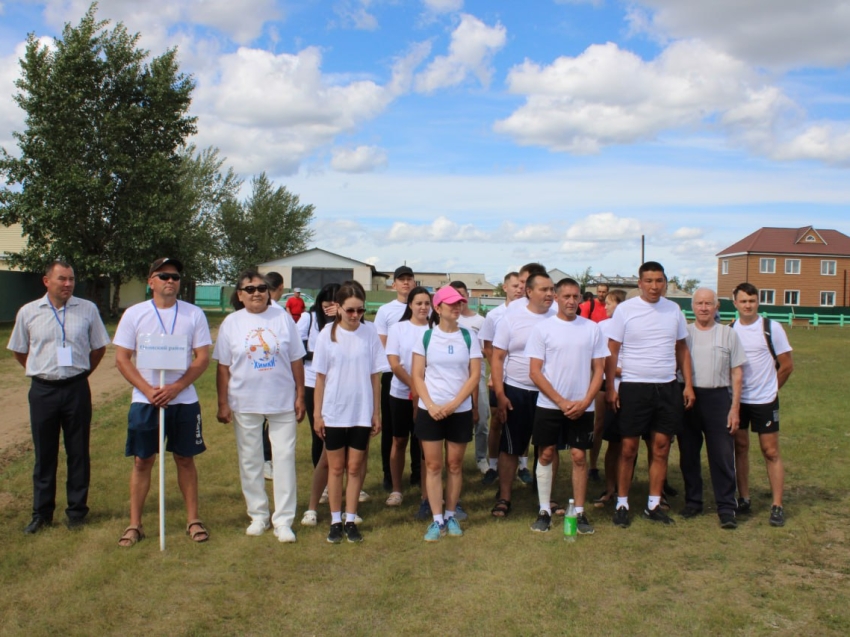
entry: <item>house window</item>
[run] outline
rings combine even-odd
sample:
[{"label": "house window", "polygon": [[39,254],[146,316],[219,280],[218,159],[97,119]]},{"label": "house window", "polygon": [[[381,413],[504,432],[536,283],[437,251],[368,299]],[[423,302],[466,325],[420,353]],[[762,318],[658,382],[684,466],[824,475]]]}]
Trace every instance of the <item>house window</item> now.
[{"label": "house window", "polygon": [[799,305],[799,290],[786,290],[784,293],[784,305],[789,306],[795,306]]},{"label": "house window", "polygon": [[836,260],[821,260],[821,275],[828,276],[836,276]]},{"label": "house window", "polygon": [[800,274],[801,263],[800,259],[785,259],[785,274],[794,275]]},{"label": "house window", "polygon": [[815,242],[816,240],[814,236],[812,235],[807,235],[806,239],[804,239],[808,242]]},{"label": "house window", "polygon": [[759,291],[759,303],[765,305],[775,305],[775,291],[771,289],[763,289]]},{"label": "house window", "polygon": [[831,307],[835,306],[835,291],[822,291],[820,294],[820,305],[824,307]]},{"label": "house window", "polygon": [[725,259],[721,261],[721,275],[725,275],[729,274],[729,263],[728,259]]},{"label": "house window", "polygon": [[760,258],[760,273],[767,273],[771,274],[775,273],[776,269],[776,258]]}]

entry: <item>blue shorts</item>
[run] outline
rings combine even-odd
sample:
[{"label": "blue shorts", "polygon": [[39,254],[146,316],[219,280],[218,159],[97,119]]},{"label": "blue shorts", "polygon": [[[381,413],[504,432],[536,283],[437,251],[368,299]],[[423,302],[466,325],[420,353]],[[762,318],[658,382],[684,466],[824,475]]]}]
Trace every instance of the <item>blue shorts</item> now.
[{"label": "blue shorts", "polygon": [[[206,450],[202,434],[202,424],[200,406],[198,402],[190,404],[176,404],[165,407],[165,433],[166,443],[165,450],[184,457],[191,457],[199,454]],[[132,403],[128,415],[128,433],[125,448],[125,456],[134,456],[144,459],[154,456],[159,450],[159,409],[150,403]]]}]

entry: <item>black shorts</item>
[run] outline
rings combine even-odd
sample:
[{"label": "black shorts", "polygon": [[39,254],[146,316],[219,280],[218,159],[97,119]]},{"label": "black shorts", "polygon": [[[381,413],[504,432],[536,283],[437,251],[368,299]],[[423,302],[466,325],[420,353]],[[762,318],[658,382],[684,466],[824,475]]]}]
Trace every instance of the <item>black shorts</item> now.
[{"label": "black shorts", "polygon": [[536,408],[533,430],[533,443],[539,447],[549,447],[564,444],[568,447],[586,450],[593,447],[593,434],[594,412],[586,412],[576,420],[571,420],[559,410],[539,407]]},{"label": "black shorts", "polygon": [[640,437],[655,432],[670,436],[675,435],[680,427],[684,416],[684,404],[681,387],[677,381],[673,380],[668,383],[653,383],[621,382],[619,389],[620,410],[619,417],[619,430],[622,437]]},{"label": "black shorts", "polygon": [[[184,457],[192,457],[206,450],[203,438],[201,413],[199,403],[169,405],[165,410],[165,435],[166,441],[165,450]],[[125,456],[134,456],[144,459],[154,456],[159,450],[159,408],[149,403],[131,403],[128,415],[128,432],[125,447]]]},{"label": "black shorts", "polygon": [[742,403],[739,410],[740,420],[740,429],[747,430],[751,427],[753,433],[762,434],[778,433],[779,429],[779,401],[778,396],[772,403],[764,404],[748,404]]},{"label": "black shorts", "polygon": [[464,444],[469,443],[472,439],[474,423],[471,410],[460,412],[456,412],[439,421],[433,419],[426,409],[419,408],[415,423],[415,434],[420,441],[440,441],[444,440],[455,443]]},{"label": "black shorts", "polygon": [[499,450],[504,453],[520,456],[525,452],[531,439],[534,423],[537,397],[540,392],[527,390],[504,384],[505,394],[513,408],[507,411],[507,418],[502,431]]},{"label": "black shorts", "polygon": [[352,449],[360,451],[367,450],[371,434],[371,428],[363,426],[355,426],[351,427],[325,427],[325,447],[327,451],[336,451],[342,449]]},{"label": "black shorts", "polygon": [[489,400],[489,404],[494,411],[496,407],[497,409],[498,404],[495,392],[492,388],[488,388]]},{"label": "black shorts", "polygon": [[413,416],[413,401],[390,396],[390,410],[393,436],[399,438],[408,438],[412,432],[414,427]]},{"label": "black shorts", "polygon": [[605,413],[603,425],[603,432],[602,437],[605,441],[617,443],[621,442],[622,438],[619,431],[619,411],[615,412],[612,409],[608,408]]}]

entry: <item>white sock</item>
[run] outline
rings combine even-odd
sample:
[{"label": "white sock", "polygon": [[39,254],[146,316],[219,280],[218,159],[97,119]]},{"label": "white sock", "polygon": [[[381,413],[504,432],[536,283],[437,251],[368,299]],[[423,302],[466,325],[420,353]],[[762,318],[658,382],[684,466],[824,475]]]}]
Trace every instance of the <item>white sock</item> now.
[{"label": "white sock", "polygon": [[628,497],[619,497],[618,495],[617,500],[617,508],[625,507],[626,510],[629,510],[628,499]]},{"label": "white sock", "polygon": [[437,515],[433,515],[433,521],[437,523],[440,527],[444,525],[444,519],[442,514],[435,514]]},{"label": "white sock", "polygon": [[346,523],[355,523],[356,517],[356,512],[354,513],[346,512],[345,517],[346,515]]},{"label": "white sock", "polygon": [[659,506],[661,498],[660,496],[651,496],[651,494],[648,498],[648,510],[652,510]]},{"label": "white sock", "polygon": [[584,507],[582,506],[577,506],[575,507],[576,513],[577,515],[581,515],[584,511]]},{"label": "white sock", "polygon": [[497,470],[498,460],[498,458],[488,458],[489,468],[493,470]]},{"label": "white sock", "polygon": [[519,458],[519,469],[527,469],[528,467],[528,458],[527,456],[523,456]]},{"label": "white sock", "polygon": [[540,510],[546,511],[551,514],[551,499],[552,477],[552,465],[544,465],[539,462],[536,471],[538,494]]},{"label": "white sock", "polygon": [[446,510],[444,514],[446,521],[451,518],[456,516],[456,512],[453,510]]},{"label": "white sock", "polygon": [[332,524],[341,523],[342,521],[342,516],[341,511],[337,511],[335,512],[331,512],[332,518]]}]

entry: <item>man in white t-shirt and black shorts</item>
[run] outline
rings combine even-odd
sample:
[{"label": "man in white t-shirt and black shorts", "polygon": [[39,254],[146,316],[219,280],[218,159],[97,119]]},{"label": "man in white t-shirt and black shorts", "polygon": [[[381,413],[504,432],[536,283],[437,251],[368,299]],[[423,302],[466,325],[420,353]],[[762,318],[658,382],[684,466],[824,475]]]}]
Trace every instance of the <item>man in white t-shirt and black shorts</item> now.
[{"label": "man in white t-shirt and black shorts", "polygon": [[533,329],[524,350],[530,361],[530,377],[539,390],[533,429],[533,440],[538,452],[536,472],[539,501],[539,514],[531,529],[538,532],[547,532],[551,526],[551,495],[553,479],[553,461],[557,453],[557,446],[562,440],[569,447],[573,464],[572,482],[577,514],[577,531],[582,534],[592,534],[594,530],[584,512],[588,479],[586,454],[593,444],[594,415],[595,399],[601,387],[604,361],[608,354],[607,342],[595,322],[577,315],[581,292],[579,284],[574,279],[566,278],[559,281],[555,288],[555,297],[558,307],[557,315],[539,323]]},{"label": "man in white t-shirt and black shorts", "polygon": [[[634,464],[641,436],[649,433],[652,455],[649,471],[649,498],[643,517],[648,520],[673,525],[673,521],[660,506],[663,487],[666,476],[671,439],[680,425],[686,408],[690,408],[694,401],[691,358],[686,344],[687,324],[679,306],[663,297],[667,281],[663,266],[650,260],[639,267],[639,283],[640,295],[620,304],[609,323],[609,349],[611,354],[606,363],[606,378],[615,378],[619,360],[622,381],[618,389],[613,382],[606,389],[606,401],[612,410],[619,413],[618,424],[622,438],[619,466],[617,507],[613,519],[615,525],[625,529],[630,525],[628,495],[634,471]],[[684,386],[681,391],[676,375],[677,368],[681,370]]]},{"label": "man in white t-shirt and black shorts", "polygon": [[498,465],[499,493],[496,504],[491,511],[493,516],[499,518],[506,517],[511,509],[512,482],[516,473],[520,455],[528,448],[532,433],[538,391],[529,374],[529,360],[525,352],[525,347],[533,328],[539,323],[547,319],[554,299],[554,286],[547,274],[531,274],[526,283],[527,305],[515,311],[508,311],[500,322],[493,341],[492,378],[500,420],[504,422],[501,439]]},{"label": "man in white t-shirt and black shorts", "polygon": [[[374,321],[375,327],[382,343],[385,348],[390,327],[398,322],[405,311],[408,295],[415,284],[413,269],[403,264],[394,271],[392,289],[396,291],[397,298],[379,308]],[[392,481],[390,465],[390,458],[393,440],[393,430],[391,418],[390,395],[390,387],[393,376],[392,372],[385,372],[381,379],[381,419],[382,423],[381,444],[381,450],[383,477],[383,489],[388,492],[392,492]],[[411,468],[411,485],[417,485],[420,479],[421,458],[418,445],[410,444]]]},{"label": "man in white t-shirt and black shorts", "polygon": [[758,314],[759,298],[758,288],[749,283],[741,283],[733,290],[733,301],[740,317],[732,325],[746,352],[747,360],[743,367],[743,384],[740,411],[740,423],[735,440],[736,474],[740,497],[737,502],[739,514],[748,514],[751,509],[749,486],[749,428],[758,435],[762,454],[766,461],[768,477],[772,494],[772,504],[769,519],[770,526],[784,527],[785,520],[782,502],[784,486],[784,469],[779,449],[779,406],[778,393],[793,371],[792,349],[781,325],[775,321],[763,318]]}]

